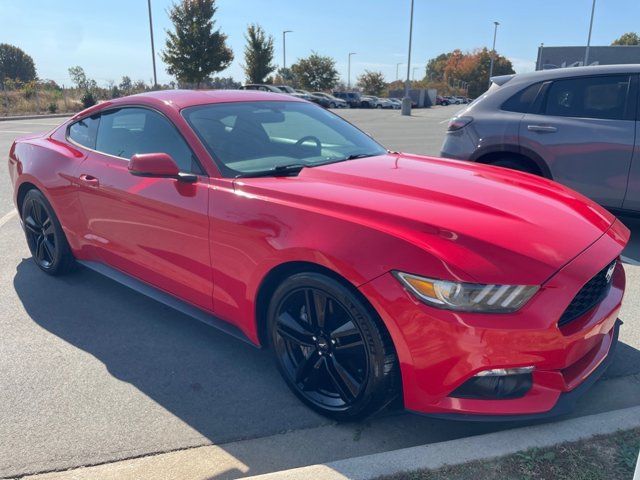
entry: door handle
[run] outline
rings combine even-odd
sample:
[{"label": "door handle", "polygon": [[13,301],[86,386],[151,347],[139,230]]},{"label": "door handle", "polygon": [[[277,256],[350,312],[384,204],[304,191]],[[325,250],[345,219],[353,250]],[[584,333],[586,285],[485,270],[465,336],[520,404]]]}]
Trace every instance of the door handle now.
[{"label": "door handle", "polygon": [[530,131],[544,133],[552,133],[557,131],[557,128],[553,126],[547,125],[528,125],[527,128]]},{"label": "door handle", "polygon": [[95,177],[91,175],[85,174],[81,174],[79,177],[80,181],[84,184],[91,187],[98,187],[99,185],[99,180]]}]

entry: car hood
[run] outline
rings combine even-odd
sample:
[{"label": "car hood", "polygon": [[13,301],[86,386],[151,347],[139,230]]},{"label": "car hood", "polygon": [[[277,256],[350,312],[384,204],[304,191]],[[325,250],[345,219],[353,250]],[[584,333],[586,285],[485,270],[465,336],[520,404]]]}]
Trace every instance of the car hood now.
[{"label": "car hood", "polygon": [[[296,177],[243,179],[245,187],[267,188],[270,195],[285,197],[286,201],[318,210],[375,228],[400,238],[433,254],[450,266],[458,278],[482,283],[541,284],[604,234],[616,218],[593,202],[574,191],[554,182],[528,174],[474,163],[404,154],[388,154],[305,169]],[[429,274],[416,265],[412,273]]]}]

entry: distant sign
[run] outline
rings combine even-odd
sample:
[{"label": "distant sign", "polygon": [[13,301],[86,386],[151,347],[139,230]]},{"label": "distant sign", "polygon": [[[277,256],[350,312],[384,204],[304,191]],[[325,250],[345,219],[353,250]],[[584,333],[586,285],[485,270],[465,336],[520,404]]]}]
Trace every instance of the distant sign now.
[{"label": "distant sign", "polygon": [[[536,66],[536,70],[583,66],[584,62],[586,46],[556,47],[540,46],[538,50],[538,58]],[[588,65],[596,65],[633,64],[640,64],[640,46],[592,46],[589,50],[589,54]]]}]

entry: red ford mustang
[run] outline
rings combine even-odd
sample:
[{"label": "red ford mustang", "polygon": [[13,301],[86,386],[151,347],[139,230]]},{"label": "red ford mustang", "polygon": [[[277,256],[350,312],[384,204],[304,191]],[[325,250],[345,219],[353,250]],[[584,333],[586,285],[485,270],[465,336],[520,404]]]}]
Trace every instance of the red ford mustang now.
[{"label": "red ford mustang", "polygon": [[28,245],[38,266],[47,274],[63,274],[77,262],[259,346],[269,346],[289,387],[305,403],[320,413],[342,420],[364,417],[400,397],[408,410],[454,418],[509,419],[564,413],[609,364],[617,338],[625,275],[618,259],[630,232],[607,211],[573,191],[548,180],[500,168],[387,151],[367,135],[328,111],[294,97],[258,92],[216,91],[163,91],[109,101],[80,113],[50,133],[18,139],[10,149],[9,168]]}]

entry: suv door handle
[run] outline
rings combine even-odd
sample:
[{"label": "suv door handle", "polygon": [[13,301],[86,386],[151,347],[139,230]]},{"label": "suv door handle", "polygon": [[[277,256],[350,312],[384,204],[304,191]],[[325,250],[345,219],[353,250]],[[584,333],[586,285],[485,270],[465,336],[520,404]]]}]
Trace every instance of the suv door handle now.
[{"label": "suv door handle", "polygon": [[557,131],[557,128],[553,126],[547,125],[528,125],[527,128],[529,131],[545,133],[552,133]]},{"label": "suv door handle", "polygon": [[91,175],[85,174],[80,174],[79,178],[81,182],[82,183],[90,187],[98,187],[99,185],[99,180],[95,177]]}]

